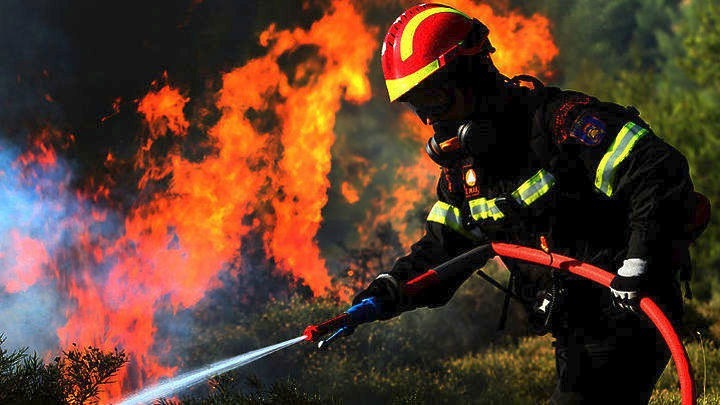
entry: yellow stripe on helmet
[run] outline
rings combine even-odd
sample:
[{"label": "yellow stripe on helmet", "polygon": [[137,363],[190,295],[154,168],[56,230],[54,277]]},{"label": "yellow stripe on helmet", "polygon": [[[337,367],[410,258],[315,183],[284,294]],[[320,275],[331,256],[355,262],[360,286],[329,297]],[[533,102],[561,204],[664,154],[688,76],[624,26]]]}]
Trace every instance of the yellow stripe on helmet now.
[{"label": "yellow stripe on helmet", "polygon": [[401,45],[401,60],[404,61],[408,59],[413,53],[413,45],[415,33],[420,24],[430,16],[440,13],[453,13],[458,14],[470,19],[467,15],[455,9],[448,7],[438,7],[427,9],[413,16],[407,24],[402,33],[400,45]]},{"label": "yellow stripe on helmet", "polygon": [[395,79],[386,79],[386,83],[391,103],[404,94],[441,67],[439,60],[435,60],[424,67],[411,74],[401,78]]}]

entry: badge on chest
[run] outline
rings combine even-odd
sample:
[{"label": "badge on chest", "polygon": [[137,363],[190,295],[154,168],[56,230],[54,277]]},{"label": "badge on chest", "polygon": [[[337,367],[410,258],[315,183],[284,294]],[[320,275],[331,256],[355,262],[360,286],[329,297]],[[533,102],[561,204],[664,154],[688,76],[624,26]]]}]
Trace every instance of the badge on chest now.
[{"label": "badge on chest", "polygon": [[461,167],[461,172],[463,179],[463,186],[466,199],[467,198],[474,198],[479,196],[480,194],[478,183],[477,173],[473,167],[472,160],[463,163]]}]

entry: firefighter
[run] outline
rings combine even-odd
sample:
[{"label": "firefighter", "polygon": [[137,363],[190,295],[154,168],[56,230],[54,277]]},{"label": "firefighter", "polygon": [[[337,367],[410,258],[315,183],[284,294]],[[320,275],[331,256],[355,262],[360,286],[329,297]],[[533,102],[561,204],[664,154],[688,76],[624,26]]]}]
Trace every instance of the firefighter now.
[{"label": "firefighter", "polygon": [[[421,306],[435,307],[445,305],[465,279],[452,280],[409,301],[401,292],[402,283],[479,244],[495,240],[537,247],[540,236],[550,241],[552,250],[617,273],[610,290],[572,275],[558,274],[537,283],[546,302],[531,309],[531,319],[540,319],[541,333],[553,333],[555,350],[557,382],[550,403],[647,403],[658,379],[671,357],[663,340],[649,321],[639,316],[638,301],[644,294],[653,297],[677,327],[683,317],[683,295],[677,272],[689,269],[688,236],[686,225],[700,194],[695,193],[685,157],[655,134],[636,109],[602,101],[587,94],[546,86],[533,76],[506,77],[494,66],[488,28],[477,20],[452,7],[439,4],[420,4],[407,9],[390,27],[382,45],[382,66],[390,101],[407,104],[434,132],[425,149],[440,168],[436,202],[428,214],[425,235],[412,246],[412,250],[355,297],[354,303],[373,295],[381,301],[385,319]],[[522,267],[510,262],[508,267],[523,273]]]}]

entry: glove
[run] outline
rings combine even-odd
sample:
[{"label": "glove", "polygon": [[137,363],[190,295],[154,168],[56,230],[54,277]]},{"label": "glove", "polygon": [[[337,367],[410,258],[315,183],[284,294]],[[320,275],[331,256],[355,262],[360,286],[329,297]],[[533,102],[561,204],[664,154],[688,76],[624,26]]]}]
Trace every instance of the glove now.
[{"label": "glove", "polygon": [[369,284],[367,288],[356,295],[352,301],[352,305],[356,305],[366,298],[375,297],[379,302],[381,313],[378,318],[382,320],[390,319],[401,312],[402,294],[397,280],[389,274],[383,273]]},{"label": "glove", "polygon": [[614,308],[636,312],[645,287],[647,283],[646,271],[647,263],[645,260],[637,258],[625,259],[623,265],[618,271],[617,275],[612,281],[610,285]]},{"label": "glove", "polygon": [[495,199],[496,206],[503,212],[504,216],[501,221],[499,221],[512,228],[521,228],[525,222],[524,219],[528,217],[528,209],[511,194],[502,194]]}]

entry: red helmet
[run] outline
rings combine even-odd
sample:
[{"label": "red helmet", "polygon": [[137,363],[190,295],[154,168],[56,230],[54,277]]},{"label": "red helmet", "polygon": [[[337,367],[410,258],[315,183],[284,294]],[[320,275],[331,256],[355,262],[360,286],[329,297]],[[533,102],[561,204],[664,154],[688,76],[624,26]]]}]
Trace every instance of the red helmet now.
[{"label": "red helmet", "polygon": [[[487,38],[488,30],[480,22],[449,6],[438,4],[421,4],[409,8],[395,20],[389,29],[383,42],[381,59],[386,84],[391,102],[396,100],[454,59],[459,55],[473,55],[482,52],[492,52],[493,50]],[[482,40],[477,41],[475,46],[467,48],[463,43],[473,30],[480,27]]]}]

